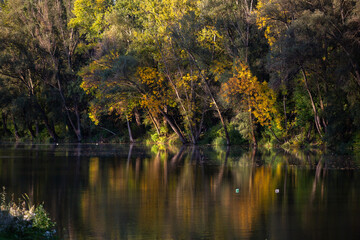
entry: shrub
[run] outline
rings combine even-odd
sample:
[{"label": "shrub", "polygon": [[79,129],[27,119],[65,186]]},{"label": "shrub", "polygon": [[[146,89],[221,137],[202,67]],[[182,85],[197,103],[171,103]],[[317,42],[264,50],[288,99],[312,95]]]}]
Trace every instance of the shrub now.
[{"label": "shrub", "polygon": [[23,199],[17,204],[11,199],[8,203],[6,200],[6,194],[4,186],[1,194],[0,195],[1,204],[0,209],[0,239],[4,238],[9,239],[40,239],[38,240],[47,239],[57,239],[56,235],[56,231],[54,230],[55,224],[49,217],[47,213],[42,205],[37,206],[30,204],[28,196],[24,193]]}]

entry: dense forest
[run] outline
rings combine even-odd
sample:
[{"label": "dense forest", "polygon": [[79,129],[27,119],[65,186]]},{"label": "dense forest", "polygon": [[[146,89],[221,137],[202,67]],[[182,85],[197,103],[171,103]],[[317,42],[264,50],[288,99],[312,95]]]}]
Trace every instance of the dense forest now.
[{"label": "dense forest", "polygon": [[360,1],[354,0],[111,0],[2,0],[0,11],[0,82],[1,140],[6,141],[65,142],[141,142],[236,145],[241,144],[292,147],[326,146],[336,148],[357,149],[360,144]]}]

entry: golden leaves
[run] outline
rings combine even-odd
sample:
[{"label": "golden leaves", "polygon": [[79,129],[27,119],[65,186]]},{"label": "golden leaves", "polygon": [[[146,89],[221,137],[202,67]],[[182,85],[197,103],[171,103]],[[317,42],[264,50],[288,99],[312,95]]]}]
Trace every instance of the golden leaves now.
[{"label": "golden leaves", "polygon": [[142,94],[140,102],[141,107],[149,109],[153,113],[158,113],[160,108],[166,106],[173,106],[175,102],[173,101],[172,96],[171,88],[168,87],[164,77],[156,68],[146,67],[138,67],[135,75],[138,77],[140,81],[144,84],[146,89],[146,93]]},{"label": "golden leaves", "polygon": [[272,46],[279,37],[291,20],[290,16],[290,11],[287,7],[283,5],[277,0],[259,0],[257,4],[257,8],[255,12],[256,16],[256,24],[259,29],[264,29],[264,33],[265,37],[268,41],[269,45]]},{"label": "golden leaves", "polygon": [[228,103],[231,99],[240,97],[241,101],[246,105],[248,111],[251,111],[256,118],[258,123],[262,125],[269,125],[272,119],[272,115],[275,114],[276,110],[274,106],[276,99],[274,92],[269,88],[266,82],[261,83],[257,80],[256,76],[253,76],[248,66],[240,61],[237,61],[234,67],[234,73],[233,77],[229,79],[228,83],[223,84],[222,93]]},{"label": "golden leaves", "polygon": [[205,26],[203,29],[196,34],[197,38],[197,40],[200,44],[201,46],[210,50],[216,50],[221,51],[223,50],[223,46],[221,41],[223,38],[220,34],[215,28],[214,26]]}]

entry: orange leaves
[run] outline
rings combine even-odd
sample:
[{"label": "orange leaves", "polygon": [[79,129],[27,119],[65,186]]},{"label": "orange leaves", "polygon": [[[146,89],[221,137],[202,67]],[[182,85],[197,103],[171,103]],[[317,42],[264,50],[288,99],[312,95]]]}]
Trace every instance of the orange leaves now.
[{"label": "orange leaves", "polygon": [[266,82],[260,83],[255,76],[253,76],[248,66],[240,61],[238,61],[234,67],[234,72],[233,77],[229,79],[228,83],[223,84],[222,93],[228,103],[231,99],[240,98],[242,102],[245,106],[256,118],[259,124],[263,125],[269,125],[273,115],[276,111],[274,105],[276,100],[274,92],[268,87]]},{"label": "orange leaves", "polygon": [[246,99],[253,98],[255,93],[256,93],[256,88],[257,78],[252,76],[252,75],[247,65],[243,64],[242,62],[238,61],[234,67],[234,73],[232,78],[230,78],[228,82],[223,85],[223,94],[229,102],[231,97],[240,96],[244,95]]}]

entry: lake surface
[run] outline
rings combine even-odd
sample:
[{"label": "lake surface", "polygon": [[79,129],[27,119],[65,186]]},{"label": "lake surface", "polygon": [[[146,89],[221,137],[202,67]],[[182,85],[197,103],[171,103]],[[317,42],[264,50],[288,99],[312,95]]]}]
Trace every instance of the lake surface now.
[{"label": "lake surface", "polygon": [[160,149],[156,146],[151,147],[122,145],[63,145],[0,145],[0,186],[5,186],[8,193],[14,193],[16,199],[26,192],[34,203],[44,202],[45,208],[57,223],[57,230],[61,239],[237,239],[360,239],[360,171],[355,157],[326,154],[276,151],[272,152],[248,151],[235,147],[225,149],[205,147],[197,148],[193,147]]}]

